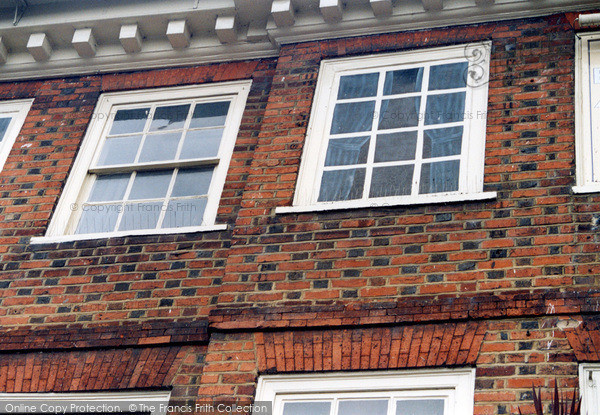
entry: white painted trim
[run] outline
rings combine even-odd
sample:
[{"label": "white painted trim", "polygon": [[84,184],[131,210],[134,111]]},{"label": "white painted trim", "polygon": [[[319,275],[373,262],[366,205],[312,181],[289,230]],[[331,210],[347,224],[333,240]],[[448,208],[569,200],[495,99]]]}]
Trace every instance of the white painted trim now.
[{"label": "white painted trim", "polygon": [[581,414],[596,414],[600,413],[600,363],[584,363],[579,365],[579,388],[581,395],[582,402],[581,403]]},{"label": "white painted trim", "polygon": [[220,161],[215,167],[208,194],[208,198],[203,220],[204,226],[184,228],[160,229],[148,229],[138,234],[160,234],[167,233],[194,232],[208,230],[215,230],[214,225],[221,195],[252,81],[244,80],[224,83],[121,92],[104,94],[100,97],[78,154],[45,236],[33,240],[42,243],[57,241],[55,237],[63,237],[58,241],[67,240],[90,239],[132,235],[138,232],[110,232],[98,234],[74,235],[75,214],[71,211],[71,206],[81,206],[85,201],[90,183],[88,172],[96,159],[109,125],[106,120],[114,115],[117,106],[133,106],[193,99],[204,99],[216,100],[226,97],[231,102],[218,156]]},{"label": "white painted trim", "polygon": [[[419,204],[437,200],[441,202],[447,201],[468,200],[475,195],[483,193],[485,144],[486,133],[489,66],[491,42],[483,42],[476,45],[460,45],[403,52],[337,59],[322,61],[320,69],[303,152],[293,206],[301,211],[322,210],[331,210],[327,207],[320,209],[315,207],[323,205],[335,205],[334,209],[360,207],[367,207],[373,204]],[[471,117],[466,117],[462,124],[464,129],[458,192],[429,195],[397,196],[377,198],[368,198],[364,195],[362,199],[340,202],[318,202],[321,178],[324,166],[330,128],[334,107],[337,100],[336,95],[340,76],[351,74],[380,71],[419,65],[432,65],[447,62],[469,62],[466,55],[476,47],[483,59],[478,63],[484,70],[480,86],[463,88],[466,92],[465,101],[465,113],[470,113]],[[367,131],[361,135],[373,135],[372,131]],[[278,208],[277,213],[285,212],[285,208]]]},{"label": "white painted trim", "polygon": [[10,116],[12,119],[5,133],[5,136],[0,143],[0,171],[1,171],[19,134],[34,100],[32,99],[28,99],[24,100],[17,100],[0,102],[0,118]]},{"label": "white painted trim", "polygon": [[[591,98],[589,84],[591,80],[589,53],[589,41],[600,41],[600,32],[576,34],[575,65],[575,119],[576,141],[575,151],[576,165],[576,185],[572,190],[576,193],[596,192],[600,187],[600,136],[594,137],[591,126],[591,119],[592,109],[590,103]],[[597,159],[597,165],[594,165],[594,159]]]},{"label": "white painted trim", "polygon": [[228,225],[224,224],[216,224],[218,225],[194,227],[186,227],[170,229],[146,230],[139,230],[123,231],[107,233],[80,234],[57,236],[32,237],[30,241],[31,245],[52,243],[71,242],[85,240],[104,239],[120,237],[135,236],[160,235],[168,235],[185,233],[208,232],[227,230]]},{"label": "white painted trim", "polygon": [[343,210],[367,208],[371,208],[405,206],[427,204],[441,204],[457,202],[492,200],[497,198],[497,192],[480,192],[482,193],[466,194],[421,195],[417,198],[401,197],[387,198],[381,202],[379,198],[365,201],[361,200],[357,200],[334,202],[321,202],[314,205],[300,206],[284,206],[276,207],[275,212],[277,214],[312,212]]},{"label": "white painted trim", "polygon": [[[396,371],[374,371],[295,374],[264,375],[259,377],[255,401],[273,401],[273,415],[283,415],[283,400],[332,399],[339,397],[401,397],[405,396],[416,397],[434,394],[445,399],[447,411],[444,415],[467,415],[473,413],[474,403],[475,369],[469,368],[451,369],[444,368],[440,369],[431,369]],[[390,405],[388,413],[392,410]]]},{"label": "white painted trim", "polygon": [[[111,412],[115,413],[126,412],[148,412],[152,415],[166,415],[171,392],[167,391],[138,391],[129,391],[127,392],[88,392],[66,393],[0,393],[0,413],[22,412],[31,413],[57,413],[61,411],[48,410],[49,407],[64,407],[66,413],[83,412]],[[24,411],[17,410],[18,405],[26,405],[36,409],[32,411],[28,410]],[[101,409],[102,405],[111,406],[114,410],[92,410],[91,406]],[[88,410],[82,411],[73,410],[82,406]],[[8,410],[7,405],[11,405],[16,410]]]}]

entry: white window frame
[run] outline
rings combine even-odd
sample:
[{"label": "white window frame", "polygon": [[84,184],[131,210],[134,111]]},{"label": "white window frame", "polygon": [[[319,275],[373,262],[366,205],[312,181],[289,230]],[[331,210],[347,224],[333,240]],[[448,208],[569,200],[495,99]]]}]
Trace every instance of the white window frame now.
[{"label": "white window frame", "polygon": [[[61,393],[0,393],[0,413],[39,413],[44,414],[61,412],[52,410],[49,408],[67,408],[67,413],[72,412],[73,405],[89,409],[81,412],[110,412],[116,415],[122,412],[148,412],[152,415],[166,415],[171,392],[167,391],[140,391],[131,392],[93,392]],[[112,407],[113,411],[92,410],[95,408],[102,409],[103,405]],[[31,410],[19,411],[18,405],[26,405]],[[13,410],[7,410],[7,406],[14,408]]]},{"label": "white window frame", "polygon": [[[421,50],[328,60],[321,63],[306,139],[300,166],[293,206],[276,208],[277,213],[346,209],[381,206],[403,205],[489,199],[496,197],[496,192],[483,192],[485,143],[487,114],[489,70],[491,43],[486,41],[473,45],[459,45]],[[346,74],[358,74],[394,67],[433,63],[450,63],[470,60],[473,65],[478,64],[477,85],[466,87],[465,113],[471,113],[471,118],[465,120],[464,127],[465,131],[462,145],[459,181],[459,190],[455,192],[440,193],[411,196],[395,196],[341,201],[317,202],[328,142],[327,138],[331,123],[340,76]],[[474,62],[467,57],[476,56],[478,60]]]},{"label": "white window frame", "polygon": [[5,101],[0,103],[0,118],[11,117],[11,121],[0,144],[0,171],[2,171],[11,150],[19,134],[34,100],[32,99],[27,99],[25,100]]},{"label": "white window frame", "polygon": [[590,84],[593,74],[590,73],[589,42],[600,42],[600,32],[576,34],[575,65],[575,110],[576,144],[575,148],[576,162],[576,184],[573,188],[573,193],[583,193],[600,192],[600,125],[594,129],[591,124],[591,114],[592,110]]},{"label": "white window frame", "polygon": [[[379,397],[442,398],[446,402],[444,415],[473,415],[474,402],[475,368],[460,368],[458,369],[429,369],[400,371],[338,372],[329,373],[264,375],[259,377],[255,402],[267,401],[273,403],[273,415],[282,415],[284,402],[293,401],[346,398],[375,398]],[[388,406],[388,415],[394,415],[392,404]]]},{"label": "white window frame", "polygon": [[581,414],[596,414],[600,413],[600,363],[587,363],[579,365],[579,387],[581,399]]},{"label": "white window frame", "polygon": [[[100,98],[79,152],[45,236],[32,238],[30,243],[43,243],[137,235],[166,234],[221,230],[227,229],[227,225],[215,224],[219,203],[252,81],[245,80],[214,84],[163,88],[151,90],[140,90],[103,94]],[[149,229],[83,234],[70,234],[66,231],[73,228],[72,210],[81,206],[92,182],[89,178],[89,171],[98,153],[107,129],[111,124],[107,121],[107,117],[113,117],[119,107],[136,104],[171,103],[188,99],[208,99],[212,100],[231,99],[229,111],[218,156],[213,158],[218,161],[212,177],[202,226],[161,229]]]}]

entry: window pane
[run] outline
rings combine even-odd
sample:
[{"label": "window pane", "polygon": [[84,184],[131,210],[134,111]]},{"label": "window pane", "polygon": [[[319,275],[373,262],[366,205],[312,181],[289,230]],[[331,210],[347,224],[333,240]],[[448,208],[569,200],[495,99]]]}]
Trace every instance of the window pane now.
[{"label": "window pane", "polygon": [[116,174],[112,175],[97,176],[92,188],[88,201],[92,202],[103,201],[119,201],[123,199],[130,176],[130,174]]},{"label": "window pane", "polygon": [[338,99],[343,99],[365,97],[375,96],[377,93],[377,88],[379,76],[379,73],[373,73],[369,74],[365,74],[346,76],[341,76],[338,93]]},{"label": "window pane", "polygon": [[173,171],[171,170],[164,170],[162,171],[157,171],[139,172],[135,177],[131,191],[128,198],[129,200],[144,199],[165,198]]},{"label": "window pane", "polygon": [[326,166],[347,165],[366,163],[368,154],[370,137],[349,137],[351,138],[330,139],[328,145],[325,163]]},{"label": "window pane", "polygon": [[0,141],[1,143],[5,135],[9,125],[12,118],[8,117],[10,118],[0,118]]},{"label": "window pane", "polygon": [[396,128],[413,127],[418,125],[420,105],[420,97],[408,97],[410,98],[405,98],[389,100],[385,100],[382,102],[381,111],[379,118],[379,129],[389,129]]},{"label": "window pane", "polygon": [[120,231],[142,229],[155,229],[163,206],[162,202],[145,202],[143,203],[132,203],[124,205],[124,211],[119,228]]},{"label": "window pane", "polygon": [[178,172],[171,196],[176,197],[191,196],[204,195],[208,193],[213,171],[213,167],[207,167],[209,168],[182,169]]},{"label": "window pane", "polygon": [[105,142],[100,156],[98,162],[99,166],[117,165],[124,164],[131,164],[134,162],[142,136],[140,135],[116,138],[108,138]]},{"label": "window pane", "polygon": [[365,168],[353,169],[330,171],[324,171],[318,201],[327,201],[348,200],[361,198],[364,186],[365,172]]},{"label": "window pane", "polygon": [[176,153],[179,141],[181,137],[181,132],[176,133],[158,134],[147,135],[140,155],[139,162],[146,162],[170,160],[174,160]]},{"label": "window pane", "polygon": [[197,104],[194,110],[190,126],[192,128],[216,126],[224,126],[230,103],[231,102],[226,101],[224,102],[218,102]]},{"label": "window pane", "polygon": [[372,100],[367,102],[348,103],[340,104],[336,104],[331,129],[331,134],[336,134],[356,132],[367,131],[371,130],[372,126],[375,104]]},{"label": "window pane", "polygon": [[468,62],[460,62],[460,63],[432,66],[430,70],[429,86],[429,90],[434,90],[466,87],[466,81],[468,74]]},{"label": "window pane", "polygon": [[374,162],[381,162],[405,160],[414,160],[415,158],[417,138],[417,131],[408,131],[389,134],[378,135],[376,145]]},{"label": "window pane", "polygon": [[183,128],[189,112],[190,104],[185,105],[167,106],[156,108],[152,122],[150,127],[150,131],[167,130]]},{"label": "window pane", "polygon": [[459,166],[460,166],[459,160],[448,161],[433,163],[424,163],[422,166],[420,186],[419,192],[422,194],[454,191],[458,190]]},{"label": "window pane", "polygon": [[404,70],[390,71],[386,73],[384,88],[384,95],[391,95],[416,92],[421,91],[422,78],[423,74],[423,68],[414,68]]},{"label": "window pane", "polygon": [[429,95],[427,98],[425,121],[426,125],[446,123],[463,121],[464,117],[465,95],[464,91],[459,93],[433,95]]},{"label": "window pane", "polygon": [[396,408],[396,415],[444,415],[444,400],[438,399],[426,399],[422,400],[407,400],[397,401]]},{"label": "window pane", "polygon": [[82,207],[82,213],[75,233],[80,234],[110,232],[114,231],[118,216],[122,209],[122,204],[115,204],[93,205],[84,204]]},{"label": "window pane", "polygon": [[197,199],[183,199],[171,200],[168,204],[163,223],[162,224],[162,228],[171,228],[191,226],[202,226],[203,216],[207,201],[206,197]]},{"label": "window pane", "polygon": [[423,158],[439,157],[446,156],[461,154],[462,137],[463,133],[463,127],[452,127],[454,128],[426,130],[424,131]]},{"label": "window pane", "polygon": [[339,402],[338,415],[387,415],[388,400],[347,400]]},{"label": "window pane", "polygon": [[218,155],[219,148],[224,129],[222,128],[215,129],[211,129],[188,131],[186,135],[180,156],[180,159],[189,159],[213,157]]},{"label": "window pane", "polygon": [[142,132],[149,114],[149,108],[140,109],[120,110],[115,115],[110,133],[111,135],[120,134],[126,134]]},{"label": "window pane", "polygon": [[414,165],[401,165],[399,166],[391,166],[374,168],[373,171],[369,197],[381,197],[403,195],[407,195],[411,193]]},{"label": "window pane", "polygon": [[329,415],[331,406],[331,402],[287,402],[284,404],[283,415]]}]

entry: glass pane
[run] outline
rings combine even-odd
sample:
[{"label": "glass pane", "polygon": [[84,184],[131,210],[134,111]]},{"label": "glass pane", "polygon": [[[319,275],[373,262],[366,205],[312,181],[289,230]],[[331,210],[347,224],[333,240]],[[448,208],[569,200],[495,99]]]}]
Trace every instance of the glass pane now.
[{"label": "glass pane", "polygon": [[421,400],[407,400],[397,401],[396,408],[396,415],[444,415],[444,400],[438,399],[425,399]]},{"label": "glass pane", "polygon": [[142,136],[140,135],[116,138],[108,138],[105,142],[100,156],[98,162],[99,166],[127,164],[131,164],[134,162]]},{"label": "glass pane", "polygon": [[173,171],[171,170],[164,170],[160,171],[138,172],[134,180],[132,188],[128,198],[129,200],[162,198],[166,195]]},{"label": "glass pane", "polygon": [[402,195],[409,195],[411,192],[413,176],[414,165],[401,165],[399,166],[393,166],[374,168],[373,171],[369,197],[382,197]]},{"label": "glass pane", "polygon": [[287,402],[284,404],[283,415],[329,415],[331,406],[331,402]]},{"label": "glass pane", "polygon": [[464,121],[465,92],[462,92],[449,94],[431,95],[427,97],[425,120],[426,125],[447,123]]},{"label": "glass pane", "polygon": [[123,199],[130,176],[130,174],[116,174],[112,175],[97,176],[92,188],[88,201],[92,202],[105,201],[119,201]]},{"label": "glass pane", "polygon": [[458,63],[432,66],[430,70],[429,86],[429,90],[434,90],[466,87],[466,81],[468,74],[468,62],[462,62]]},{"label": "glass pane", "polygon": [[171,196],[176,197],[191,196],[204,195],[208,193],[213,171],[213,167],[207,167],[209,168],[182,169],[178,172]]},{"label": "glass pane", "polygon": [[203,225],[203,216],[207,201],[206,197],[197,199],[183,199],[171,200],[168,204],[163,223],[162,224],[162,228],[171,228],[191,226],[199,226]]},{"label": "glass pane", "polygon": [[379,76],[379,73],[373,73],[369,74],[365,74],[346,76],[341,76],[337,99],[343,99],[365,97],[375,96],[377,93],[377,88]]},{"label": "glass pane", "polygon": [[374,162],[382,162],[404,160],[411,160],[415,159],[417,138],[417,131],[405,131],[407,132],[402,132],[380,135],[377,136]]},{"label": "glass pane", "polygon": [[115,230],[115,228],[118,216],[122,209],[122,204],[91,205],[85,204],[82,207],[82,213],[75,234],[81,234],[94,233],[111,232]]},{"label": "glass pane", "polygon": [[432,193],[456,191],[458,188],[459,168],[460,164],[459,160],[448,161],[433,163],[425,163],[422,165],[420,186],[420,194]]},{"label": "glass pane", "polygon": [[150,108],[143,108],[141,109],[119,110],[116,114],[113,121],[112,127],[109,134],[113,135],[118,134],[126,134],[142,132],[145,126]]},{"label": "glass pane", "polygon": [[387,415],[388,400],[346,400],[339,402],[338,415]]},{"label": "glass pane", "polygon": [[190,128],[217,126],[221,126],[225,124],[230,102],[227,101],[223,102],[218,102],[197,104],[194,110],[190,126]]},{"label": "glass pane", "polygon": [[365,172],[365,168],[353,169],[329,171],[324,171],[318,201],[325,201],[348,200],[361,198],[364,186]]},{"label": "glass pane", "polygon": [[423,68],[411,68],[413,69],[408,69],[392,71],[387,72],[386,75],[384,87],[384,95],[391,95],[416,92],[421,91],[422,78],[423,74]]},{"label": "glass pane", "polygon": [[370,137],[350,137],[352,138],[330,139],[328,145],[325,163],[326,166],[347,165],[366,163],[368,154]]},{"label": "glass pane", "polygon": [[405,98],[389,100],[384,100],[382,103],[381,112],[379,118],[379,129],[389,129],[396,128],[413,127],[418,125],[420,105],[420,97],[408,97],[410,98]]},{"label": "glass pane", "polygon": [[163,206],[162,202],[145,202],[143,203],[136,203],[126,204],[124,207],[124,211],[119,228],[120,231],[126,230],[145,229],[155,229]]},{"label": "glass pane", "polygon": [[180,156],[180,159],[190,159],[212,157],[217,156],[224,129],[222,127],[217,129],[212,129],[188,131],[186,135]]},{"label": "glass pane", "polygon": [[185,105],[167,106],[156,108],[152,122],[150,127],[150,131],[167,130],[183,128],[189,112],[190,104]]},{"label": "glass pane", "polygon": [[3,140],[11,120],[10,116],[9,118],[0,118],[0,143]]},{"label": "glass pane", "polygon": [[444,156],[457,155],[461,153],[463,127],[451,127],[453,128],[424,130],[423,158],[441,157]]},{"label": "glass pane", "polygon": [[371,130],[374,113],[375,102],[371,101],[366,102],[348,103],[340,104],[336,104],[331,129],[331,134],[337,134],[355,132],[367,131]]},{"label": "glass pane", "polygon": [[174,160],[181,135],[178,131],[177,133],[157,134],[147,135],[140,155],[139,162],[146,162],[170,160]]}]

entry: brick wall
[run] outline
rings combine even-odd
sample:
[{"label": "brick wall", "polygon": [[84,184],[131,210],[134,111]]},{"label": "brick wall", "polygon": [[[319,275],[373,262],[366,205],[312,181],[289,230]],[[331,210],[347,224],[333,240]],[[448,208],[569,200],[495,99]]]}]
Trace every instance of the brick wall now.
[{"label": "brick wall", "polygon": [[[0,99],[36,98],[0,178],[0,331],[2,358],[23,372],[12,371],[13,385],[19,376],[33,381],[46,361],[85,361],[92,356],[132,356],[139,352],[158,360],[163,349],[178,348],[173,369],[149,387],[173,386],[173,397],[207,401],[234,397],[243,401],[253,400],[256,377],[261,373],[476,365],[476,414],[514,414],[518,405],[529,401],[531,384],[550,386],[556,376],[563,387],[576,384],[577,361],[598,361],[597,323],[584,321],[598,309],[600,196],[574,194],[574,30],[563,14],[541,18],[306,43],[283,46],[277,59],[106,75],[0,84]],[[361,209],[346,211],[275,215],[275,206],[291,206],[320,63],[324,59],[492,40],[485,162],[485,190],[499,193],[492,201]],[[39,245],[28,244],[31,236],[43,236],[101,92],[236,80],[254,79],[220,204],[217,222],[230,225],[227,231],[205,233],[117,238]],[[560,329],[562,318],[581,322],[575,330]],[[7,392],[9,371],[0,369],[0,389]],[[87,385],[81,376],[72,375],[66,388]],[[448,345],[458,345],[457,356],[443,355]],[[122,372],[119,385],[138,386]],[[141,372],[155,366],[140,359]],[[38,365],[33,353],[44,352]],[[62,377],[59,362],[53,370]]]}]

